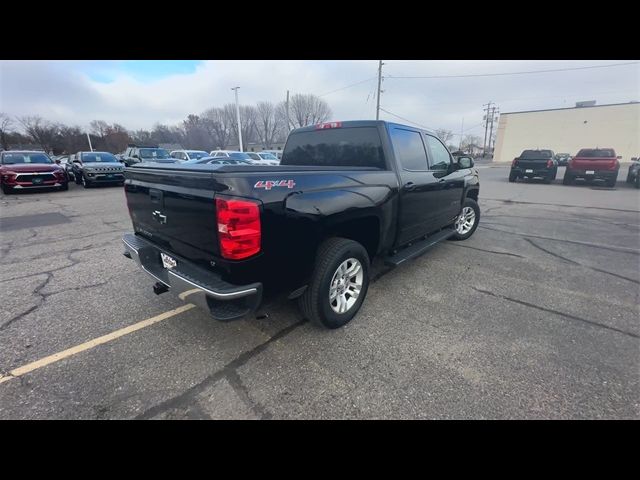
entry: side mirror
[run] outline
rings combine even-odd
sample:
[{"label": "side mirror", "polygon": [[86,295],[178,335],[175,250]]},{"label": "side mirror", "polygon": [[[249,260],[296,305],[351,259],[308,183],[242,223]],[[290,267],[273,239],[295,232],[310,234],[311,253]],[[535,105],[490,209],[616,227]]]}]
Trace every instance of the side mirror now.
[{"label": "side mirror", "polygon": [[136,154],[135,154],[131,156],[133,157],[132,158],[140,159],[138,158],[140,157]]},{"label": "side mirror", "polygon": [[457,162],[459,170],[460,169],[466,169],[471,168],[475,165],[474,164],[473,160],[469,157],[459,157]]},{"label": "side mirror", "polygon": [[618,155],[617,158],[618,160],[622,159],[622,156]]}]

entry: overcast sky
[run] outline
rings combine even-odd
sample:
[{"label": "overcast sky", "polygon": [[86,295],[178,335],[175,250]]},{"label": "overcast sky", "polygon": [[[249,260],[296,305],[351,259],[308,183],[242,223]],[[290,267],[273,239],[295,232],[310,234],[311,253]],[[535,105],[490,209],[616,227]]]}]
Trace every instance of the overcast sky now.
[{"label": "overcast sky", "polygon": [[[0,111],[16,116],[39,115],[47,119],[84,127],[94,118],[119,123],[130,129],[151,128],[155,123],[176,124],[190,114],[235,101],[231,87],[239,86],[240,104],[252,104],[264,100],[276,102],[285,99],[286,92],[320,94],[329,104],[333,112],[332,120],[375,119],[375,96],[378,61],[261,61],[0,61]],[[569,107],[577,101],[596,100],[598,104],[640,101],[640,64],[569,71],[528,74],[453,78],[392,78],[404,76],[478,75],[618,64],[632,61],[623,60],[585,61],[402,61],[384,60],[381,107],[405,120],[381,111],[381,119],[451,130],[458,134],[463,120],[465,133],[482,134],[482,105],[494,101],[502,112]]]}]

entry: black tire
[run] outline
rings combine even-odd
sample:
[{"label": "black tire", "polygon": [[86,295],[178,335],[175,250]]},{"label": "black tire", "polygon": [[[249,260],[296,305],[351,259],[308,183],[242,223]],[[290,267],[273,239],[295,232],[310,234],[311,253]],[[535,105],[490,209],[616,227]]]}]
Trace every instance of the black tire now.
[{"label": "black tire", "polygon": [[640,188],[640,172],[636,175],[635,180],[635,188],[638,189]]},{"label": "black tire", "polygon": [[77,185],[81,185],[82,184],[81,179],[81,175],[79,174],[74,174],[74,180]]},{"label": "black tire", "polygon": [[610,188],[615,187],[617,180],[618,179],[614,178],[612,179],[608,179],[605,181],[605,185]]},{"label": "black tire", "polygon": [[58,189],[62,191],[67,191],[69,187],[68,184],[68,182],[66,182]]},{"label": "black tire", "polygon": [[[469,231],[464,234],[458,233],[458,231],[449,239],[459,241],[465,240],[472,236],[476,230],[478,226],[480,219],[480,210],[479,206],[476,201],[471,198],[467,197],[464,201],[462,206],[461,211],[466,207],[470,207],[474,210],[475,216],[475,220],[473,225]],[[454,226],[455,229],[455,223]]]},{"label": "black tire", "polygon": [[553,181],[553,177],[552,176],[548,176],[543,179],[543,181],[545,184],[549,184]]},{"label": "black tire", "polygon": [[574,180],[574,179],[572,176],[565,172],[563,179],[563,185],[569,185],[573,184]]},{"label": "black tire", "polygon": [[5,195],[8,195],[12,193],[13,192],[13,188],[7,186],[3,184],[2,185],[2,190]]},{"label": "black tire", "polygon": [[[304,317],[319,326],[331,329],[342,327],[352,320],[359,310],[366,296],[369,284],[369,267],[370,263],[367,251],[361,244],[352,240],[336,237],[325,240],[320,246],[317,253],[314,269],[309,286],[299,300],[299,307]],[[360,262],[363,272],[363,283],[355,303],[345,313],[337,313],[332,309],[329,299],[331,281],[339,266],[349,258],[355,258]]]},{"label": "black tire", "polygon": [[85,176],[83,174],[81,177],[82,184],[85,189],[89,188],[91,186],[91,182],[87,180]]},{"label": "black tire", "polygon": [[516,182],[517,178],[518,178],[517,174],[513,173],[510,172],[509,177],[509,182]]}]

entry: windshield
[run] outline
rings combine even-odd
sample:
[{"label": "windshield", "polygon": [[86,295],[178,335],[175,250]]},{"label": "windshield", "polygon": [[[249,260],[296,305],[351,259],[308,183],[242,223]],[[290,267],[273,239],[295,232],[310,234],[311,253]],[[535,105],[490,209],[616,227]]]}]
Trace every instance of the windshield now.
[{"label": "windshield", "polygon": [[578,152],[577,157],[606,158],[612,158],[616,157],[615,153],[613,149],[583,149]]},{"label": "windshield", "polygon": [[209,153],[202,151],[189,151],[185,152],[187,153],[190,159],[199,159],[207,157],[209,157]]},{"label": "windshield", "polygon": [[232,152],[234,153],[229,153],[229,157],[233,159],[247,160],[251,160],[252,158],[249,154],[242,152]]},{"label": "windshield", "polygon": [[143,148],[139,150],[139,155],[141,159],[167,159],[171,158],[169,152],[164,149],[156,148]]},{"label": "windshield", "polygon": [[2,157],[2,164],[51,164],[53,163],[47,155],[43,153],[5,153]]},{"label": "windshield", "polygon": [[277,160],[277,157],[270,153],[258,153],[259,157],[264,160]]},{"label": "windshield", "polygon": [[256,153],[248,153],[249,157],[254,160],[261,160],[261,156]]},{"label": "windshield", "polygon": [[354,127],[348,128],[327,129],[306,131],[291,134],[288,138],[280,165],[342,166],[373,167],[386,168],[380,137],[376,127]]},{"label": "windshield", "polygon": [[82,161],[85,163],[111,163],[118,162],[117,158],[113,154],[105,152],[95,152],[91,153],[86,153],[82,154]]}]

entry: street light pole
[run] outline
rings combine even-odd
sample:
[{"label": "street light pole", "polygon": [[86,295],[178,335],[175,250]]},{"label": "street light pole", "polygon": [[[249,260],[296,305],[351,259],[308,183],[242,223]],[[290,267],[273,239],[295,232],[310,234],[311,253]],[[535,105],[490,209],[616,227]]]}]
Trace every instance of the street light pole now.
[{"label": "street light pole", "polygon": [[89,134],[87,132],[86,134],[90,148],[91,152],[93,152],[93,150]]},{"label": "street light pole", "polygon": [[243,151],[243,147],[241,130],[241,126],[240,113],[238,99],[238,92],[239,86],[232,88],[235,92],[236,110],[237,118],[238,130],[239,148],[241,152]]}]

